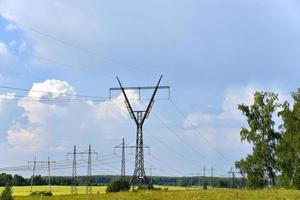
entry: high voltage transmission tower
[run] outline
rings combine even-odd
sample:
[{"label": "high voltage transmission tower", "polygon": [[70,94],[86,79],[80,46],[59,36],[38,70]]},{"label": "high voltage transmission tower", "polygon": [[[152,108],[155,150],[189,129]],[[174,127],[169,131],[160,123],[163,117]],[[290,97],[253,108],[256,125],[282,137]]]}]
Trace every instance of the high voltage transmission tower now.
[{"label": "high voltage transmission tower", "polygon": [[72,174],[72,179],[71,194],[75,195],[76,193],[77,195],[77,155],[88,155],[88,160],[87,158],[88,163],[87,167],[86,186],[86,194],[92,194],[92,155],[95,154],[96,154],[98,158],[98,153],[96,152],[92,152],[91,147],[91,145],[89,145],[89,147],[87,151],[78,152],[76,149],[76,145],[74,145],[74,148],[73,152],[68,152],[67,154],[67,158],[69,155],[73,155]]},{"label": "high voltage transmission tower", "polygon": [[[55,164],[57,162],[53,161],[50,161],[50,160],[49,156],[47,161],[37,161],[35,156],[35,158],[34,161],[28,161],[28,164],[33,164],[33,171],[31,179],[31,187],[30,192],[32,192],[32,190],[34,183],[34,178],[36,169],[36,165],[39,164],[44,165],[42,164],[47,164],[48,174],[48,183],[50,193],[51,191],[51,175],[50,171],[51,167],[51,164]],[[42,167],[43,169],[43,166]]]},{"label": "high voltage transmission tower", "polygon": [[[202,185],[203,187],[207,186],[211,186],[212,188],[213,184],[212,182],[213,174],[215,173],[213,173],[216,169],[215,170],[212,166],[210,169],[205,167],[205,165],[202,169],[203,173],[202,180]],[[190,185],[192,188],[193,180],[193,176],[198,176],[199,180],[198,178],[199,187],[200,187],[200,183],[201,177],[200,173],[191,173],[191,181]],[[207,182],[207,177],[209,176],[206,176],[206,171],[210,171],[209,182]]]},{"label": "high voltage transmission tower", "polygon": [[207,186],[206,177],[206,170],[207,170],[205,166],[204,166],[202,170],[203,170],[203,184],[202,182],[203,187]]},{"label": "high voltage transmission tower", "polygon": [[91,177],[92,179],[91,175],[92,177],[92,171],[91,164],[92,166],[91,153],[92,155],[91,149],[91,145],[89,145],[88,156],[88,163],[87,178],[87,183],[86,190],[86,194],[92,194],[92,188],[91,181],[92,183]]},{"label": "high voltage transmission tower", "polygon": [[235,178],[236,174],[239,174],[240,172],[233,171],[233,170],[232,166],[230,170],[228,173],[232,175],[231,183],[231,187],[234,188],[235,188]]},{"label": "high voltage transmission tower", "polygon": [[201,184],[201,178],[200,173],[191,173],[191,186],[192,188],[193,180],[193,176],[195,176],[195,179],[198,175],[198,185],[200,188]]},{"label": "high voltage transmission tower", "polygon": [[[136,147],[135,160],[135,167],[131,183],[133,187],[136,185],[141,188],[149,188],[149,182],[146,176],[144,166],[144,154],[143,129],[143,125],[145,121],[145,120],[149,115],[154,103],[154,99],[158,89],[168,89],[170,92],[170,87],[168,86],[160,86],[160,81],[161,83],[162,76],[161,76],[156,86],[138,87],[123,87],[118,77],[117,78],[120,87],[116,88],[110,88],[110,100],[111,98],[111,91],[114,90],[121,90],[124,96],[125,100],[125,104],[128,110],[131,117],[135,122],[137,127],[136,138]],[[143,90],[154,90],[150,100],[146,108],[146,110],[134,110],[132,106],[126,93],[126,90],[138,90],[139,92],[139,99],[141,99],[140,96],[140,91]]]},{"label": "high voltage transmission tower", "polygon": [[210,181],[210,186],[213,187],[214,183],[213,185],[213,180],[212,180],[214,175],[214,171],[217,170],[212,167],[214,166],[211,166],[210,172],[211,170]]},{"label": "high voltage transmission tower", "polygon": [[152,172],[157,168],[151,167],[149,167],[144,169],[149,170],[150,176],[150,183],[152,186],[153,182],[153,176]]},{"label": "high voltage transmission tower", "polygon": [[[122,149],[121,164],[121,180],[125,181],[126,179],[126,164],[125,162],[126,158],[125,160],[126,155],[125,150],[127,148],[135,148],[135,146],[129,145],[126,144],[124,138],[122,139],[122,143],[116,146],[115,145],[115,150],[116,148],[120,148]],[[148,146],[144,146],[144,148],[149,148]]]},{"label": "high voltage transmission tower", "polygon": [[73,155],[72,173],[72,178],[71,193],[73,195],[77,194],[77,156],[76,156],[78,153],[76,149],[76,145],[74,145],[74,149],[73,152],[66,153],[69,155],[69,154]]}]

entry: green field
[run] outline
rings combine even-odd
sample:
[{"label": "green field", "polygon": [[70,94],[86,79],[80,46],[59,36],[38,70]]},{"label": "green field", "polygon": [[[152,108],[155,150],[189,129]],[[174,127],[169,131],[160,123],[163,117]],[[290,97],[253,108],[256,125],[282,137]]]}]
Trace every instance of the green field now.
[{"label": "green field", "polygon": [[[30,195],[31,192],[30,191],[31,187],[29,186],[19,186],[11,188],[13,189],[13,195],[16,196],[26,196]],[[55,195],[66,195],[70,194],[70,190],[71,190],[70,186],[51,186],[51,190],[54,196]],[[93,194],[105,194],[106,186],[93,186],[92,189]],[[200,188],[190,188],[175,186],[174,186],[167,187],[169,191],[170,190],[174,191],[185,190],[197,190]],[[47,186],[34,186],[32,191],[35,192],[49,191],[49,187]],[[85,194],[86,192],[86,187],[84,186],[77,186],[77,193],[80,194]],[[1,193],[4,188],[5,187],[0,187],[0,191]],[[166,186],[156,186],[162,188],[166,188]]]},{"label": "green field", "polygon": [[[51,197],[29,196],[30,191],[30,187],[14,187],[13,190],[15,198],[17,200],[21,199],[26,200],[44,199],[55,200],[64,200],[73,199],[77,200],[82,199],[90,199],[121,200],[162,200],[160,199],[167,200],[175,199],[182,200],[300,200],[300,191],[295,190],[275,189],[254,190],[234,189],[214,189],[204,190],[197,188],[169,187],[168,186],[168,191],[150,191],[128,192],[119,193],[111,194],[105,194],[105,186],[101,186],[93,187],[93,191],[94,195],[88,196],[84,195],[85,191],[85,187],[83,186],[78,187],[79,195],[73,196],[69,195],[70,191],[70,187],[60,186],[52,186],[52,190],[55,195]],[[36,191],[47,191],[49,187],[45,186],[35,186],[33,190]],[[2,187],[0,190],[4,190]]]}]

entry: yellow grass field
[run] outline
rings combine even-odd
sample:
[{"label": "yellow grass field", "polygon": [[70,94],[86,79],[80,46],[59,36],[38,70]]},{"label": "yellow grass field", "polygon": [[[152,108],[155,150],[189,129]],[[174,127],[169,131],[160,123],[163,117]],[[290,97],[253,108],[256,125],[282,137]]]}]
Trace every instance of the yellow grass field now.
[{"label": "yellow grass field", "polygon": [[[28,196],[30,193],[30,187],[13,187],[13,195],[15,196],[15,200],[36,200],[40,199],[51,200],[67,200],[76,199],[74,200],[86,199],[97,200],[95,199],[116,200],[169,200],[173,199],[178,200],[300,200],[300,191],[296,190],[274,189],[255,190],[233,189],[211,189],[205,190],[197,188],[172,187],[168,187],[168,191],[148,191],[130,192],[126,192],[110,194],[105,193],[106,186],[101,186],[93,187],[93,192],[94,194],[90,196],[84,195],[85,191],[85,186],[78,186],[78,191],[79,195],[74,196],[70,195],[70,187],[64,186],[52,186],[52,189],[54,196],[50,197],[32,196]],[[48,186],[35,186],[32,191],[48,191]],[[4,190],[0,187],[0,191]]]},{"label": "yellow grass field", "polygon": [[[51,190],[54,196],[55,195],[66,195],[70,194],[71,187],[69,186],[51,186]],[[31,193],[30,191],[31,187],[29,186],[16,186],[18,187],[13,187],[13,195],[16,196],[27,196]],[[195,190],[200,188],[194,187],[196,188],[191,188],[175,186],[168,186],[170,187],[164,186],[155,186],[157,187],[164,188],[168,188],[168,190]],[[93,186],[92,188],[93,194],[105,194],[106,186]],[[49,191],[49,187],[47,186],[34,186],[32,191],[35,192]],[[86,187],[84,186],[77,186],[77,193],[80,194],[85,194],[86,192]],[[0,187],[0,191],[1,193],[4,188],[5,187]]]}]

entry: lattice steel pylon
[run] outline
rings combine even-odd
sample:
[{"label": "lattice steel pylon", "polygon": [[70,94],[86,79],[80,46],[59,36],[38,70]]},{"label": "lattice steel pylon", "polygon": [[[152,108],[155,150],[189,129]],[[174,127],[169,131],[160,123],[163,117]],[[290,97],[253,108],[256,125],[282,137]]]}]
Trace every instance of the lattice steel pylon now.
[{"label": "lattice steel pylon", "polygon": [[77,155],[76,149],[76,145],[74,145],[73,158],[72,173],[72,180],[71,193],[72,195],[76,195],[77,193],[77,160],[76,153]]},{"label": "lattice steel pylon", "polygon": [[87,167],[86,186],[86,194],[92,194],[92,156],[94,153],[97,157],[97,161],[98,159],[98,153],[96,152],[92,152],[92,148],[90,144],[89,147],[89,149],[85,151],[77,151],[76,146],[75,144],[73,152],[68,152],[67,155],[67,160],[69,160],[69,155],[73,155],[73,164],[72,169],[73,167],[72,174],[72,181],[71,190],[71,194],[76,195],[77,193],[77,155],[81,155],[83,158],[83,155],[88,155],[88,160],[87,158],[88,163]]},{"label": "lattice steel pylon", "polygon": [[[128,145],[125,143],[125,139],[123,137],[122,142],[122,143],[114,147],[116,148],[114,149],[118,148],[122,149],[121,164],[121,177],[120,175],[121,180],[125,181],[126,179],[126,154],[125,149],[128,148],[136,148],[136,146],[134,145]],[[144,146],[144,148],[149,148],[149,146]]]},{"label": "lattice steel pylon", "polygon": [[125,181],[126,177],[125,164],[125,144],[124,139],[123,137],[122,144],[122,154],[121,169],[121,180]]},{"label": "lattice steel pylon", "polygon": [[87,179],[86,194],[90,195],[91,193],[92,195],[92,187],[91,182],[92,176],[91,178],[92,174],[92,170],[91,168],[92,164],[91,161],[92,163],[91,156],[92,154],[91,149],[91,145],[89,145],[88,156],[88,164]]},{"label": "lattice steel pylon", "polygon": [[[120,86],[119,88],[110,88],[110,99],[111,97],[111,90],[121,90],[124,96],[125,100],[125,104],[128,110],[131,117],[135,122],[137,127],[136,138],[136,144],[135,149],[136,147],[135,160],[135,167],[131,183],[134,189],[135,184],[136,185],[141,188],[149,188],[150,185],[145,173],[144,162],[144,153],[143,130],[143,125],[145,121],[145,120],[149,115],[152,107],[154,103],[154,99],[158,89],[168,89],[170,92],[170,87],[168,86],[160,86],[160,81],[161,83],[162,76],[160,76],[160,78],[156,86],[142,87],[123,87],[118,77],[117,78],[118,82]],[[133,110],[132,105],[131,106],[128,96],[127,98],[126,90],[138,90],[139,92],[139,100],[140,98],[140,90],[144,90],[143,89],[147,90],[151,89],[154,90],[150,100],[146,108],[146,110]]]},{"label": "lattice steel pylon", "polygon": [[31,179],[31,187],[30,191],[31,193],[33,188],[34,182],[34,178],[36,169],[36,165],[39,164],[41,164],[40,169],[43,169],[43,164],[47,164],[48,172],[48,180],[49,192],[51,192],[51,172],[50,174],[51,169],[51,165],[56,163],[56,161],[50,161],[50,160],[49,156],[47,161],[37,161],[35,156],[35,158],[34,161],[28,161],[28,164],[33,164],[33,173]]}]

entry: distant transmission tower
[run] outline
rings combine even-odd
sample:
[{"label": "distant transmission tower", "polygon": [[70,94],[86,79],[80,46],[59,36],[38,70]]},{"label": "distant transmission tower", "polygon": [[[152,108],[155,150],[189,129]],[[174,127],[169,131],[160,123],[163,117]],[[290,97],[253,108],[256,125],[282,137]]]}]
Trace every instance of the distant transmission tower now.
[{"label": "distant transmission tower", "polygon": [[207,187],[206,176],[206,167],[204,166],[202,170],[203,170],[203,189],[206,185]]},{"label": "distant transmission tower", "polygon": [[126,178],[125,163],[125,144],[124,139],[123,137],[122,144],[122,154],[121,169],[121,178],[124,182]]},{"label": "distant transmission tower", "polygon": [[240,172],[233,171],[233,170],[232,166],[230,170],[228,173],[232,175],[231,183],[231,187],[234,188],[235,188],[235,180],[236,174],[240,174]]},{"label": "distant transmission tower", "polygon": [[[120,86],[119,88],[110,88],[110,99],[111,97],[111,91],[114,90],[121,90],[124,96],[125,100],[125,104],[128,110],[131,117],[135,122],[137,127],[136,140],[136,146],[135,163],[135,167],[131,183],[133,187],[136,185],[141,188],[149,188],[149,182],[146,176],[144,166],[144,154],[143,131],[143,125],[145,121],[145,120],[149,115],[152,107],[154,103],[154,98],[156,94],[158,89],[166,89],[170,90],[170,86],[159,86],[162,76],[161,76],[156,86],[142,87],[123,87],[118,77],[117,78],[118,82]],[[148,89],[154,90],[150,100],[147,106],[146,110],[133,110],[132,105],[131,105],[126,93],[126,90],[138,90],[139,92],[139,100],[140,98],[140,91],[143,90],[150,90]]]},{"label": "distant transmission tower", "polygon": [[130,147],[132,147],[125,144],[125,142],[124,137],[122,140],[122,144],[115,146],[115,148],[120,148],[122,149],[122,153],[121,166],[121,180],[125,181],[126,179],[126,171],[125,166],[126,168],[125,158],[126,154],[125,156],[125,148]]},{"label": "distant transmission tower", "polygon": [[89,145],[88,156],[88,166],[87,175],[87,179],[86,194],[92,194],[92,188],[91,184],[92,180],[91,182],[92,171],[91,164],[92,166],[91,153],[92,155],[91,149],[91,145]]},{"label": "distant transmission tower", "polygon": [[213,176],[215,170],[217,170],[212,167],[214,166],[211,166],[211,170],[210,168],[211,172],[210,179],[210,185],[213,189],[213,184],[214,186],[213,181]]},{"label": "distant transmission tower", "polygon": [[[35,156],[33,163],[33,171],[31,179],[31,187],[30,192],[32,192],[32,188],[34,183],[34,179],[36,166],[36,158]],[[28,163],[32,163],[30,162],[32,161],[28,162]]]},{"label": "distant transmission tower", "polygon": [[153,182],[153,172],[152,174],[153,170],[157,169],[153,167],[149,167],[149,168],[144,168],[147,170],[148,169],[150,174],[150,183],[152,186]]},{"label": "distant transmission tower", "polygon": [[77,193],[77,162],[76,153],[77,155],[76,149],[76,145],[74,145],[73,158],[72,174],[72,180],[71,193],[72,195],[76,195]]},{"label": "distant transmission tower", "polygon": [[92,148],[90,144],[89,147],[87,151],[79,152],[76,149],[76,145],[74,145],[74,149],[73,152],[69,152],[67,153],[67,157],[68,159],[69,155],[73,155],[72,179],[71,194],[75,195],[76,194],[77,194],[77,155],[88,155],[88,164],[87,168],[86,185],[86,194],[92,194],[92,155],[95,154],[96,154],[98,158],[98,153],[96,152],[92,152],[91,149]]},{"label": "distant transmission tower", "polygon": [[57,162],[53,161],[50,161],[50,160],[49,156],[47,161],[37,161],[35,156],[35,158],[34,161],[28,161],[29,164],[33,164],[33,173],[31,179],[31,188],[30,192],[32,192],[32,190],[34,183],[34,179],[36,168],[36,164],[41,164],[41,169],[43,169],[43,164],[47,164],[48,174],[48,183],[50,193],[51,191],[51,174],[50,172],[51,168],[51,164],[55,164]]}]

